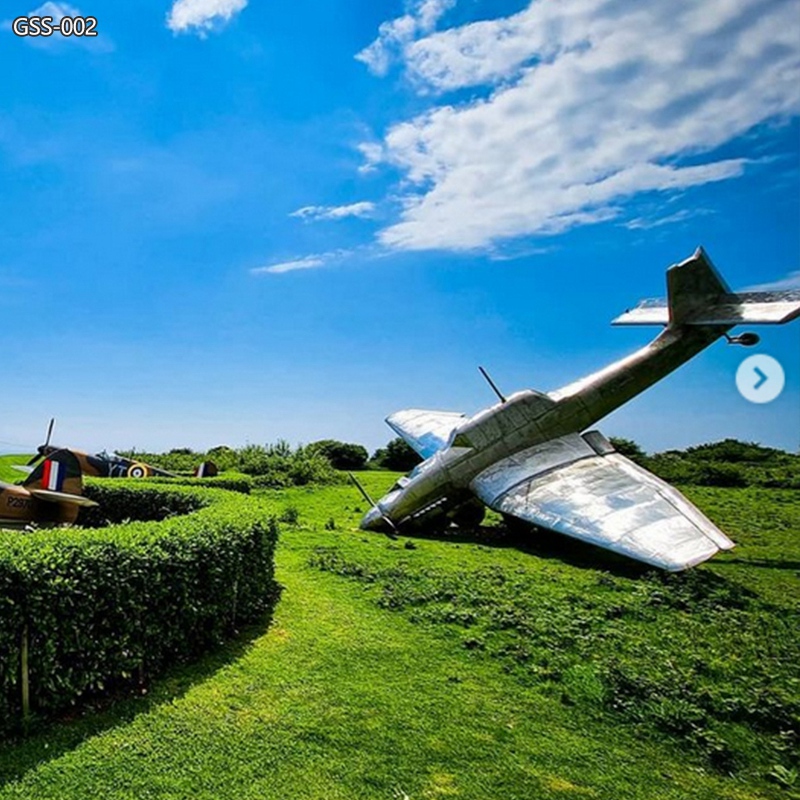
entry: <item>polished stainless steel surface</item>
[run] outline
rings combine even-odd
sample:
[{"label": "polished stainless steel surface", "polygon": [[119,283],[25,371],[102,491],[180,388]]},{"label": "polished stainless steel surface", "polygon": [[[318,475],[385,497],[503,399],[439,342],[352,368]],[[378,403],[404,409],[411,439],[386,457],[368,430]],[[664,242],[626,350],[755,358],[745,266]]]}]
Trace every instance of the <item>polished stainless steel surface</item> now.
[{"label": "polished stainless steel surface", "polygon": [[390,415],[386,420],[387,424],[401,436],[421,455],[426,459],[446,445],[453,430],[468,417],[464,414],[455,412],[439,411],[428,411],[416,409],[409,409]]},{"label": "polished stainless steel surface", "polygon": [[664,569],[679,570],[704,561],[720,549],[729,549],[735,545],[675,489],[618,453],[599,455],[576,433],[526,449],[498,462],[472,480],[472,487],[478,497],[493,509]]},{"label": "polished stainless steel surface", "polygon": [[734,544],[679,492],[618,453],[598,430],[580,434],[599,420],[664,377],[724,335],[738,322],[769,323],[785,322],[800,316],[800,294],[788,292],[733,294],[701,248],[691,258],[667,270],[667,302],[643,304],[616,320],[620,324],[642,324],[646,321],[666,326],[650,344],[605,368],[549,394],[525,389],[469,418],[458,413],[412,409],[392,414],[386,422],[426,459],[370,510],[361,523],[364,529],[380,530],[390,523],[400,529],[443,524],[477,497],[493,509],[668,570],[681,570],[701,562]]}]

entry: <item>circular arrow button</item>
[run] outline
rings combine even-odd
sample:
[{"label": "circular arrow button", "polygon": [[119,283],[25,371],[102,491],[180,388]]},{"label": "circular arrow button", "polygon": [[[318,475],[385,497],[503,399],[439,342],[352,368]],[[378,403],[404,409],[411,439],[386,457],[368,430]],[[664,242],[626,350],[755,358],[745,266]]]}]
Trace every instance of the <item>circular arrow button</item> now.
[{"label": "circular arrow button", "polygon": [[736,385],[741,395],[750,402],[762,404],[770,402],[780,396],[785,384],[785,375],[781,364],[771,356],[759,354],[746,358],[740,365],[736,374]]}]

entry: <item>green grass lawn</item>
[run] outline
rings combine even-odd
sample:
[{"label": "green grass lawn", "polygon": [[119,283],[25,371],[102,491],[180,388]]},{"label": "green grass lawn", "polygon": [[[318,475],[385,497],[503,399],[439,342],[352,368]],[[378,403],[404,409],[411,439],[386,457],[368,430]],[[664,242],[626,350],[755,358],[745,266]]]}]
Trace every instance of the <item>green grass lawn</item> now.
[{"label": "green grass lawn", "polygon": [[30,455],[0,455],[0,481],[11,483],[15,483],[25,478],[25,473],[13,468],[13,465],[25,465],[30,458]]},{"label": "green grass lawn", "polygon": [[[800,580],[800,496],[789,490],[698,489],[688,492],[741,546],[686,575],[667,577],[582,549],[542,541],[515,546],[490,530],[479,537],[401,539],[398,543],[356,529],[364,505],[350,486],[268,492],[278,514],[297,521],[283,526],[276,567],[284,590],[273,619],[241,634],[240,639],[198,664],[177,668],[142,696],[124,698],[99,711],[44,727],[27,740],[0,747],[0,798],[410,798],[779,798],[797,791],[795,747],[800,688],[797,630]],[[367,490],[379,495],[394,479],[386,473],[364,473]]]}]

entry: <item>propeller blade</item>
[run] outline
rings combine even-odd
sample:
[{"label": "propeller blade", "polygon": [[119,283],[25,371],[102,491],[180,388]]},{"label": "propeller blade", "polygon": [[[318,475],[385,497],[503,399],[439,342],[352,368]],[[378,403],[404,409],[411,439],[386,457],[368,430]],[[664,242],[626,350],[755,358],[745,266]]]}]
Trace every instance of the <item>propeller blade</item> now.
[{"label": "propeller blade", "polygon": [[373,500],[359,481],[355,477],[352,472],[348,472],[348,476],[349,476],[352,482],[357,488],[363,497],[371,507],[375,507],[376,505],[375,501]]},{"label": "propeller blade", "polygon": [[366,501],[370,504],[370,506],[378,510],[382,518],[389,528],[386,532],[386,534],[390,539],[395,540],[398,538],[397,533],[397,528],[390,518],[382,512],[378,505],[370,496],[365,489],[352,473],[348,472],[350,478]]},{"label": "propeller blade", "polygon": [[45,442],[44,446],[46,449],[49,445],[55,421],[55,418],[51,418],[49,425]]},{"label": "propeller blade", "polygon": [[55,422],[55,418],[51,418],[48,426],[45,443],[37,448],[37,453],[27,462],[26,466],[31,466],[36,463],[39,459],[44,457],[48,454],[48,450]]}]

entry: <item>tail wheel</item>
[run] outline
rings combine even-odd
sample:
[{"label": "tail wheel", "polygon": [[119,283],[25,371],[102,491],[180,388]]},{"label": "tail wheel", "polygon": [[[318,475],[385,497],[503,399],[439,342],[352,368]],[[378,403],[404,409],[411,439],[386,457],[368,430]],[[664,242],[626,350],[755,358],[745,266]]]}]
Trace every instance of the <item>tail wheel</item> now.
[{"label": "tail wheel", "polygon": [[132,463],[127,470],[127,476],[131,478],[144,478],[150,476],[152,473],[150,469],[146,464],[138,463]]}]

